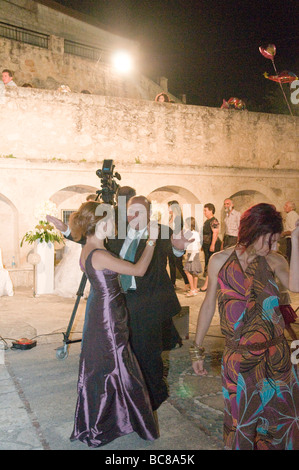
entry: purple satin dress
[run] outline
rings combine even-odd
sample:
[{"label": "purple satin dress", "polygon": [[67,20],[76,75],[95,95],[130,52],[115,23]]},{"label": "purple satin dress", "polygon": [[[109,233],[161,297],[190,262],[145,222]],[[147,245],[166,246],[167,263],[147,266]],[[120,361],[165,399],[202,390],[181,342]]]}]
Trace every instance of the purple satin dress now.
[{"label": "purple satin dress", "polygon": [[71,441],[77,439],[92,447],[102,446],[119,437],[135,431],[142,439],[153,440],[157,438],[158,434],[146,386],[138,364],[129,344],[129,332],[127,324],[128,316],[124,297],[120,289],[117,273],[106,269],[98,271],[93,268],[91,262],[93,250],[89,255],[85,263],[86,273],[91,284],[93,292],[92,297],[87,306],[86,317],[86,323],[80,359],[78,385],[78,398],[76,407],[74,428],[71,437]]}]

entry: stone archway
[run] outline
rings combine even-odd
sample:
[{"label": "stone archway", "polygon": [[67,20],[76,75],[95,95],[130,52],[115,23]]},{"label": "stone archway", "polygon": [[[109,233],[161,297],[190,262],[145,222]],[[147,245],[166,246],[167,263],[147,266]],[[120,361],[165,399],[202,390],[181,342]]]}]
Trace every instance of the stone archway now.
[{"label": "stone archway", "polygon": [[190,217],[188,216],[194,215],[201,226],[203,216],[202,211],[201,201],[190,191],[182,187],[178,186],[173,186],[169,185],[169,186],[160,187],[154,190],[147,196],[149,200],[153,202],[154,210],[157,206],[156,210],[160,212],[161,221],[166,224],[168,219],[167,212],[167,202],[172,200],[176,200],[179,204],[183,212],[183,218]]},{"label": "stone archway", "polygon": [[[53,194],[49,199],[56,204],[58,211],[58,217],[66,223],[68,222],[69,215],[74,211],[78,209],[82,203],[86,202],[86,198],[91,194],[96,194],[98,188],[91,186],[79,184],[78,185],[74,185],[63,188]],[[55,264],[57,265],[61,260],[65,251],[63,247],[55,247]]]},{"label": "stone archway", "polygon": [[270,201],[268,197],[264,194],[258,191],[254,190],[248,190],[250,189],[246,190],[239,191],[235,193],[230,196],[233,201],[234,201],[234,205],[235,209],[242,213],[243,212],[253,205],[263,202],[268,203],[273,203],[273,201]]},{"label": "stone archway", "polygon": [[2,194],[0,194],[0,226],[3,228],[0,232],[0,247],[2,250],[2,254],[3,264],[8,268],[10,268],[12,264],[13,256],[17,267],[19,264],[19,216],[18,211],[14,204],[7,198]]},{"label": "stone archway", "polygon": [[181,204],[199,204],[200,202],[198,198],[190,191],[182,187],[169,185],[169,186],[160,187],[152,191],[147,197],[152,200],[154,199],[161,203],[164,203],[168,201],[173,199],[177,200]]},{"label": "stone archway", "polygon": [[91,194],[95,194],[98,188],[91,186],[83,185],[77,184],[79,185],[74,185],[63,188],[58,191],[51,196],[50,200],[56,204],[59,214],[59,218],[63,219],[64,212],[69,211],[74,211],[78,209],[82,203],[86,201],[87,196]]},{"label": "stone archway", "polygon": [[95,192],[99,189],[98,188],[91,186],[80,184],[76,185],[69,186],[62,188],[53,194],[50,198],[51,202],[52,201],[58,206],[62,204],[65,204],[66,202],[67,201],[75,196],[80,196],[78,197],[82,199],[82,202],[84,202],[84,195],[85,197],[85,201],[87,195],[97,193]]}]

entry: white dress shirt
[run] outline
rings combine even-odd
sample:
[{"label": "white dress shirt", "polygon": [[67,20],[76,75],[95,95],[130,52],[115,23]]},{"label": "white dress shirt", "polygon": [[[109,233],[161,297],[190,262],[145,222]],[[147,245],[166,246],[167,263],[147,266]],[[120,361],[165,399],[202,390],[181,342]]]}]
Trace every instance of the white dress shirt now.
[{"label": "white dress shirt", "polygon": [[[286,214],[286,216],[284,226],[284,230],[287,231],[291,231],[291,232],[295,229],[296,223],[299,218],[299,216],[295,210],[292,210]],[[286,238],[290,238],[291,236],[292,235],[287,235]]]},{"label": "white dress shirt", "polygon": [[241,216],[240,212],[239,212],[234,209],[231,212],[227,213],[224,220],[225,228],[225,235],[237,237],[240,223],[240,216]]},{"label": "white dress shirt", "polygon": [[[129,225],[128,229],[127,236],[124,242],[120,251],[119,255],[121,259],[124,259],[127,251],[130,245],[135,237],[138,241],[138,246],[141,239],[143,238],[147,238],[148,234],[147,227],[141,230],[136,230],[132,228]],[[130,289],[136,289],[136,281],[134,276],[132,276],[132,283],[130,287]]]}]

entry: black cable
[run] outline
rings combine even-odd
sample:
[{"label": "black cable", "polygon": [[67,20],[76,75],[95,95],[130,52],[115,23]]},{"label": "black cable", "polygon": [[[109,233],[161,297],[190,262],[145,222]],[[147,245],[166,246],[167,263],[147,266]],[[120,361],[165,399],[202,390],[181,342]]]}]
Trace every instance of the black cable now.
[{"label": "black cable", "polygon": [[[6,340],[13,341],[18,343],[21,340],[19,339],[5,337],[7,338],[5,338],[0,335],[0,343],[2,340],[5,344],[5,346],[4,350],[13,349],[12,345],[10,348]],[[25,338],[23,339],[27,339],[30,341],[43,336],[48,336],[60,334],[64,335],[64,332],[62,332],[56,331],[58,332],[54,332],[45,334],[40,334],[35,336],[31,338]],[[82,334],[82,332],[78,331],[80,332],[74,331],[76,332],[72,332],[72,334]]]}]

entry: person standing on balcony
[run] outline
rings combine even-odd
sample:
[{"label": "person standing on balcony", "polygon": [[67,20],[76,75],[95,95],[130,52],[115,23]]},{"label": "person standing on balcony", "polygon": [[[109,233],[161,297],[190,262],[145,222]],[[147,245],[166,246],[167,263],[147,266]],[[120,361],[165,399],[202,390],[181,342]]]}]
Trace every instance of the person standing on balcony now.
[{"label": "person standing on balcony", "polygon": [[11,71],[8,69],[4,69],[2,72],[2,80],[5,86],[14,87],[16,87],[17,86],[13,79],[13,75]]}]

